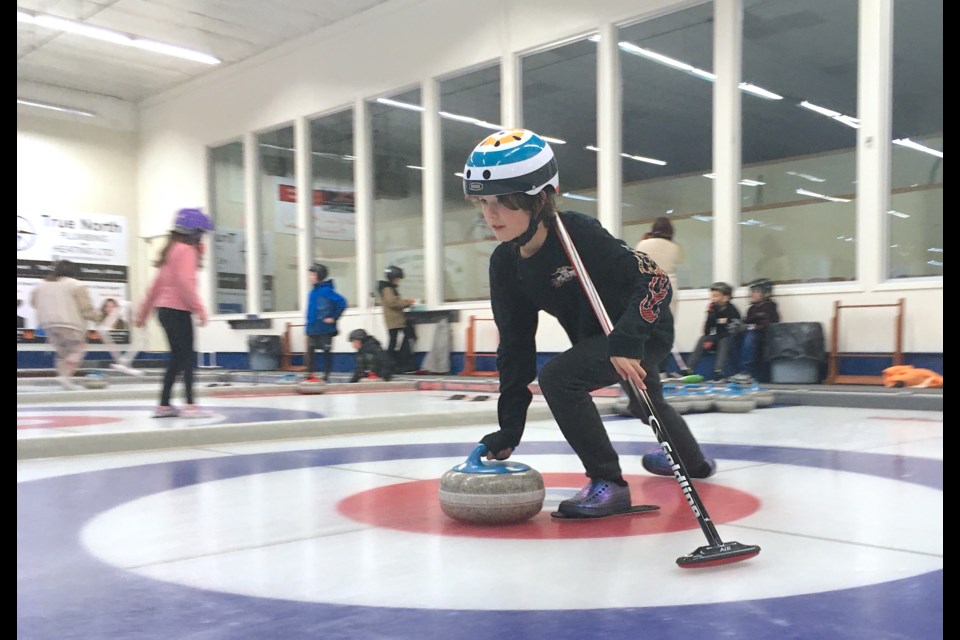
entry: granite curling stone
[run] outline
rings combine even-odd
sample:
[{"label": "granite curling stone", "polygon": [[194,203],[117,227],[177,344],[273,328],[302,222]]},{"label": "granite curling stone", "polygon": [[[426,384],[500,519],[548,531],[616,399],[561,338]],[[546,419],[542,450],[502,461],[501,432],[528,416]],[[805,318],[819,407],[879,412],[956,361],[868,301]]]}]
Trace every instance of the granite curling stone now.
[{"label": "granite curling stone", "polygon": [[95,371],[89,373],[82,378],[82,385],[88,389],[103,389],[109,387],[109,382],[106,376],[101,372]]},{"label": "granite curling stone", "polygon": [[305,394],[323,394],[326,390],[326,383],[321,380],[316,381],[302,381],[297,386],[298,393]]},{"label": "granite curling stone", "polygon": [[481,444],[472,451],[465,462],[452,468],[441,477],[439,488],[439,498],[442,511],[449,517],[458,521],[471,524],[492,525],[520,523],[534,517],[542,510],[545,496],[545,488],[541,474],[526,464],[506,461],[484,461],[480,458],[486,454],[486,447]]}]

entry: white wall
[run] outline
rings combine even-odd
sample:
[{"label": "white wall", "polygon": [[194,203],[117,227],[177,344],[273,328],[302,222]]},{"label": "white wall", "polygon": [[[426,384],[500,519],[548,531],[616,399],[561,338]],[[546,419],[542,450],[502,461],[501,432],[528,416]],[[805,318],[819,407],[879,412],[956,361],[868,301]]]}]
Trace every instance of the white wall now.
[{"label": "white wall", "polygon": [[[211,72],[202,78],[141,105],[139,153],[135,178],[140,236],[148,237],[166,232],[172,211],[184,205],[207,201],[206,147],[236,139],[248,132],[274,128],[279,124],[351,106],[359,100],[394,93],[429,78],[448,75],[513,54],[591,32],[606,23],[662,12],[667,7],[691,3],[615,0],[599,3],[565,0],[490,1],[481,6],[441,0],[399,0],[332,28],[296,41],[235,68]],[[907,298],[905,350],[913,352],[943,352],[942,278],[918,283],[882,283],[867,292],[860,284],[800,285],[778,288],[777,297],[786,319],[822,322],[828,330],[834,300],[842,299],[847,303],[885,303]],[[888,329],[882,309],[844,312],[842,350],[888,352],[892,344],[892,319]],[[707,297],[703,291],[686,291],[681,293],[677,346],[683,351],[691,350],[699,333]],[[231,330],[225,322],[215,320],[200,333],[200,348],[205,351],[245,351],[247,332]],[[335,349],[350,350],[342,336],[357,326],[385,336],[379,311],[360,309],[346,313]],[[557,351],[567,347],[567,340],[552,318],[541,321],[540,351]],[[470,314],[490,317],[488,303],[448,305],[462,310],[464,322]],[[301,323],[301,314],[271,314],[278,330],[286,319]],[[463,350],[465,325],[455,326],[453,350]],[[425,326],[420,332],[420,350],[428,346],[432,333]],[[738,292],[737,302],[745,308],[746,292]],[[152,349],[165,348],[154,340]]]}]

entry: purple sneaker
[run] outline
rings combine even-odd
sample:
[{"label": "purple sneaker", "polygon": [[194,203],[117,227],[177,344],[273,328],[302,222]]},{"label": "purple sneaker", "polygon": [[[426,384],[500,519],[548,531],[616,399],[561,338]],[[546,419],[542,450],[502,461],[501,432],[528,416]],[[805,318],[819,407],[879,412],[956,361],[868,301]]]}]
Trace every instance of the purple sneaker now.
[{"label": "purple sneaker", "polygon": [[574,496],[561,502],[558,507],[558,512],[564,515],[587,517],[602,517],[628,511],[632,505],[629,486],[621,486],[609,480],[599,480],[593,479]]},{"label": "purple sneaker", "polygon": [[[649,472],[656,475],[665,476],[674,476],[673,471],[665,453],[659,448],[649,452],[642,457],[642,466]],[[708,478],[715,474],[716,470],[716,464],[714,460],[709,458],[705,458],[705,464],[706,470],[701,468],[699,473],[690,473],[691,478],[702,479]]]}]

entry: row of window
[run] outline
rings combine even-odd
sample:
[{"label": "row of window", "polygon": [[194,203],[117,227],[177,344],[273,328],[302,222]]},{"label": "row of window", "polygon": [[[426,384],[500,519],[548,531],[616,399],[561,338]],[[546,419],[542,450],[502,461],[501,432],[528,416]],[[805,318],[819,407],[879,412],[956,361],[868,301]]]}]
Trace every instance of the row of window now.
[{"label": "row of window", "polygon": [[[606,106],[619,115],[619,149],[601,149],[598,141],[598,63],[602,41],[597,35],[520,57],[519,122],[550,140],[560,166],[560,208],[602,217],[598,199],[598,160],[604,152],[620,158],[620,213],[610,230],[633,246],[660,215],[670,218],[686,258],[678,270],[680,289],[705,287],[715,280],[714,250],[737,255],[734,282],[766,277],[780,283],[856,280],[858,171],[858,36],[861,26],[857,0],[743,0],[742,41],[723,43],[740,51],[739,107],[729,116],[740,131],[739,202],[734,246],[715,245],[715,182],[722,173],[714,168],[715,130],[714,68],[715,8],[711,2],[615,29],[620,103]],[[438,81],[430,114],[424,110],[421,87],[365,102],[361,115],[350,109],[307,120],[309,149],[297,148],[293,123],[254,135],[256,166],[245,169],[243,140],[209,149],[211,207],[216,220],[216,302],[219,313],[298,310],[298,288],[307,266],[297,261],[300,233],[309,233],[309,259],[324,262],[353,307],[377,288],[375,282],[358,282],[358,261],[367,261],[374,279],[390,264],[405,269],[404,294],[436,303],[488,299],[487,262],[495,244],[477,209],[463,199],[461,173],[466,156],[482,138],[501,127],[501,66],[494,64]],[[867,249],[883,255],[883,278],[943,276],[942,144],[942,0],[895,0],[891,61],[870,60],[869,72],[892,78],[890,107],[880,113],[890,121],[889,174],[867,176],[889,186],[880,243]],[[369,248],[357,240],[357,159],[369,148],[370,187]],[[298,224],[296,154],[306,154],[312,191],[309,221]],[[425,114],[439,119],[439,151],[421,147]],[[245,182],[257,181],[256,223],[245,226]],[[439,210],[438,242],[424,242],[424,210]],[[258,283],[247,283],[246,251],[258,251]],[[440,193],[423,192],[425,166],[439,173]],[[425,256],[436,244],[442,253],[429,262],[439,267],[425,274]],[[431,278],[440,299],[430,300]],[[365,118],[365,127],[355,128],[355,117]],[[370,139],[355,140],[357,130]]]}]

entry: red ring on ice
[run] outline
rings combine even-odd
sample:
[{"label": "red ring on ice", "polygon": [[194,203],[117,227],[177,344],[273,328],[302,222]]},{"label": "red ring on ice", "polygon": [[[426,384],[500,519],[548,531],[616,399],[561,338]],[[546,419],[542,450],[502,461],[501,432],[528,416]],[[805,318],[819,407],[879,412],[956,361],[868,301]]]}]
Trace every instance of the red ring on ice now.
[{"label": "red ring on ice", "polygon": [[[549,507],[526,522],[509,525],[473,525],[452,520],[442,512],[438,496],[440,479],[433,479],[392,484],[351,495],[338,503],[337,508],[340,513],[354,520],[379,527],[409,532],[438,535],[514,539],[564,539],[635,536],[698,529],[699,525],[676,481],[671,478],[643,476],[624,476],[630,485],[634,503],[657,504],[661,509],[647,513],[584,521],[559,520],[551,517]],[[697,482],[696,489],[715,524],[730,522],[746,517],[760,509],[760,500],[751,494],[711,482]],[[551,488],[581,487],[585,480],[583,474],[565,473],[542,473],[549,496]]]},{"label": "red ring on ice", "polygon": [[17,417],[17,430],[34,429],[61,428],[101,425],[119,422],[126,418],[110,416],[76,415],[35,415],[30,414]]}]

